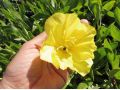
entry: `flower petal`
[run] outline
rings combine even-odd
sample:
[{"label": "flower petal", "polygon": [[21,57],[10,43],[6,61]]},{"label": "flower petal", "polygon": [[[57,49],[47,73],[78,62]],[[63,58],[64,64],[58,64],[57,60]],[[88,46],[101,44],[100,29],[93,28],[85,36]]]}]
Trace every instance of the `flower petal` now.
[{"label": "flower petal", "polygon": [[93,63],[92,59],[87,59],[89,60],[83,60],[78,62],[74,62],[75,71],[79,73],[80,75],[84,76],[90,72],[90,69]]},{"label": "flower petal", "polygon": [[96,47],[94,43],[95,42],[87,42],[78,46],[77,45],[72,48],[71,52],[74,57],[78,59],[79,57],[79,60],[85,60],[90,59],[88,58],[94,59],[94,53],[93,53],[96,49]]},{"label": "flower petal", "polygon": [[72,57],[71,56],[61,52],[61,51],[58,52],[54,47],[46,45],[45,45],[41,48],[40,53],[40,58],[45,61],[51,63],[58,69],[59,68],[63,70],[67,69],[69,67],[73,68],[72,65],[73,67]]},{"label": "flower petal", "polygon": [[56,13],[54,14],[47,19],[45,23],[45,30],[49,37],[50,36],[51,38],[51,34],[52,34],[57,43],[63,44],[61,43],[63,43],[62,40],[63,42],[64,30],[64,24],[66,19],[66,15],[62,13]]},{"label": "flower petal", "polygon": [[69,68],[73,68],[73,66],[72,57],[64,58],[60,59],[60,57],[58,55],[54,54],[53,59],[54,63],[53,61],[53,65],[57,66],[55,65],[57,60],[59,63],[59,68],[63,70],[67,69],[69,66]]},{"label": "flower petal", "polygon": [[54,37],[52,33],[51,31],[51,33],[48,37],[46,41],[45,40],[44,45],[55,46],[57,45],[57,42],[56,42]]},{"label": "flower petal", "polygon": [[[75,43],[75,44],[72,48],[71,53],[74,55],[72,56],[76,56],[74,57],[78,59],[79,57],[79,60],[85,60],[90,59],[88,58],[94,59],[94,54],[93,53],[96,49],[97,48],[94,41],[94,37],[96,32],[95,33],[95,29],[90,26],[86,24],[84,25],[82,25],[88,27],[88,29],[83,30],[81,29],[77,34],[76,32],[76,36],[73,36],[77,38],[76,41],[74,39]],[[82,35],[80,34],[78,33],[82,33]],[[80,35],[77,35],[78,34]]]},{"label": "flower petal", "polygon": [[[73,70],[74,69],[73,65],[72,56],[67,53],[60,51],[56,51],[56,53],[54,53],[52,57],[53,59],[53,65],[55,65],[56,67],[55,63],[56,65],[56,62],[60,64],[59,65],[58,64],[59,68],[63,70],[64,70],[68,68],[71,68]],[[58,68],[58,67],[57,67],[57,68]]]},{"label": "flower petal", "polygon": [[66,39],[66,44],[70,46],[67,47],[73,47],[77,45],[82,44],[82,43],[91,41],[94,42],[94,37],[96,33],[95,28],[91,26],[90,25],[85,23],[81,23],[80,20],[78,23],[78,20],[75,26],[74,24],[74,28],[70,29],[67,29],[66,33],[65,37],[66,35],[65,41]]},{"label": "flower petal", "polygon": [[52,55],[55,50],[54,47],[46,45],[44,45],[40,50],[40,59],[41,59],[50,63],[52,63]]}]

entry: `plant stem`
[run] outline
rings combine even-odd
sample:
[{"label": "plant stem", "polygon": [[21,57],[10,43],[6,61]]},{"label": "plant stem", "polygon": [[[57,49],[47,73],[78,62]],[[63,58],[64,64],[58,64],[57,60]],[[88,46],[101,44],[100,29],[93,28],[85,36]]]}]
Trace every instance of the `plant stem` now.
[{"label": "plant stem", "polygon": [[69,76],[67,81],[63,88],[61,89],[66,89],[66,87],[67,87],[74,76],[74,73],[76,72],[72,72],[70,76]]}]

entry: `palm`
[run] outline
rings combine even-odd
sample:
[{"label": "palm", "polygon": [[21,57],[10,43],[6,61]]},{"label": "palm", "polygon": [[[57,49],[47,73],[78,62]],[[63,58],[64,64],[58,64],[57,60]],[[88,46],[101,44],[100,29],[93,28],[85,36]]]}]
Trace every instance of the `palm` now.
[{"label": "palm", "polygon": [[11,62],[8,66],[7,68],[4,76],[3,79],[4,82],[8,82],[9,83],[9,87],[14,88],[60,88],[65,84],[67,77],[67,71],[59,70],[58,70],[55,68],[50,64],[41,60],[40,61],[39,53],[39,49],[37,49],[35,45],[28,42],[24,45],[23,46],[18,53]]}]

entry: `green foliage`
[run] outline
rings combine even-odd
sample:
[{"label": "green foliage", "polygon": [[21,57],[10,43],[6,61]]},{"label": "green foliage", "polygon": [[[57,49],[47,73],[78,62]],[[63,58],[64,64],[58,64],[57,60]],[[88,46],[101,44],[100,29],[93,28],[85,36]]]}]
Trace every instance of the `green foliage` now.
[{"label": "green foliage", "polygon": [[114,12],[115,18],[118,24],[120,25],[120,18],[119,13],[120,15],[120,9],[117,7],[116,7]]},{"label": "green foliage", "polygon": [[95,38],[95,41],[97,46],[97,50],[95,53],[94,65],[92,66],[91,71],[87,76],[83,77],[75,73],[72,77],[71,81],[67,84],[66,88],[90,89],[105,88],[120,88],[120,35],[120,0],[9,0],[1,0],[0,3],[0,76],[2,79],[2,75],[5,70],[6,67],[10,61],[16,53],[20,48],[23,43],[31,39],[35,36],[44,31],[44,23],[47,18],[51,15],[56,12],[72,13],[73,12],[77,13],[81,20],[83,18],[87,18],[96,29],[97,30],[97,34]]}]

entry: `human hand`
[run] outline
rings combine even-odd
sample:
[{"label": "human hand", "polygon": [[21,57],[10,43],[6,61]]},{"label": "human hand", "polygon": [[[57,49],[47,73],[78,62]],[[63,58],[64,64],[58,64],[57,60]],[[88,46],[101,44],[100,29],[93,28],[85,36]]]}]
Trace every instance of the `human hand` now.
[{"label": "human hand", "polygon": [[[39,35],[31,40],[25,43],[13,59],[7,67],[7,68],[3,76],[3,78],[1,82],[0,83],[0,88],[33,88],[62,88],[66,82],[67,80],[68,75],[68,71],[67,70],[63,70],[57,69],[51,64],[42,60],[40,60],[39,52],[41,45],[42,47],[42,43],[47,37],[47,36],[45,32],[44,32]],[[82,19],[81,22],[85,23],[89,23],[86,19]]]},{"label": "human hand", "polygon": [[39,35],[31,40],[25,43],[13,59],[7,67],[7,68],[4,74],[3,79],[1,82],[2,86],[1,88],[63,88],[61,87],[65,84],[68,75],[67,70],[58,70],[53,66],[51,64],[44,61],[40,60],[39,52],[41,45],[42,47],[42,43],[47,37],[47,36],[45,32],[44,32]]}]

